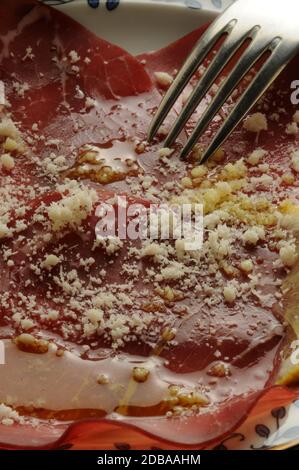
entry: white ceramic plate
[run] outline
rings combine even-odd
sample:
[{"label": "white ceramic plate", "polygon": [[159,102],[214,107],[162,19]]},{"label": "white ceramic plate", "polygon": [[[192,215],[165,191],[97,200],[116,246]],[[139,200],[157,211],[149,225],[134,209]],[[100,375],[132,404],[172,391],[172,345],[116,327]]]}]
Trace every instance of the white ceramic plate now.
[{"label": "white ceramic plate", "polygon": [[[213,7],[213,3],[220,4],[220,0],[206,0],[199,2],[195,0],[177,1],[153,0],[149,1],[139,0],[96,1],[90,0],[47,0],[43,3],[56,5],[61,4],[57,7],[71,16],[96,34],[110,41],[120,45],[125,49],[133,54],[137,54],[143,52],[160,48],[193,30],[215,17],[217,13]],[[109,11],[110,5],[114,4],[114,9]],[[99,6],[93,8],[91,4]],[[186,4],[194,6],[189,8]],[[198,8],[200,4],[203,8]]]},{"label": "white ceramic plate", "polygon": [[[121,46],[133,54],[160,48],[193,30],[212,19],[234,0],[115,0],[43,0],[47,5],[54,5],[98,35]],[[287,408],[283,407],[272,410],[266,416],[260,416],[258,421],[248,421],[239,429],[223,441],[220,447],[224,449],[261,449],[277,447],[284,448],[299,442],[299,399]]]}]

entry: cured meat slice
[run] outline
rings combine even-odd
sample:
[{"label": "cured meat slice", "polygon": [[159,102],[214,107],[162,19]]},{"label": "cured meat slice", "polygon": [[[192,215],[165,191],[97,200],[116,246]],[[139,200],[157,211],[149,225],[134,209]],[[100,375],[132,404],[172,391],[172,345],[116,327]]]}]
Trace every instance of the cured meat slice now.
[{"label": "cured meat slice", "polygon": [[[34,180],[42,181],[42,172],[49,176],[48,165],[50,159],[63,156],[66,160],[64,167],[71,166],[80,153],[80,148],[87,144],[108,146],[116,139],[123,140],[128,137],[136,139],[145,133],[149,120],[148,113],[157,101],[159,95],[153,91],[151,79],[140,62],[122,49],[88,33],[83,27],[58,11],[47,7],[34,0],[22,1],[14,0],[1,2],[1,17],[0,78],[4,83],[6,96],[11,114],[31,152],[39,155],[39,160],[34,162],[25,174],[29,172]],[[123,150],[134,154],[134,142],[129,148]],[[52,164],[52,173],[56,171]]]},{"label": "cured meat slice", "polygon": [[[203,31],[197,31],[161,51],[134,58],[121,49],[95,37],[64,15],[30,0],[0,2],[0,77],[5,83],[12,119],[18,123],[19,132],[14,135],[11,126],[2,133],[1,146],[10,154],[1,159],[1,182],[9,190],[5,197],[9,199],[14,184],[19,188],[17,198],[5,206],[1,222],[0,292],[1,334],[19,377],[14,382],[9,365],[3,366],[1,392],[22,415],[57,421],[40,427],[27,440],[18,427],[28,426],[28,420],[3,411],[20,423],[12,426],[10,443],[24,445],[52,443],[66,427],[62,422],[88,418],[102,418],[98,423],[75,423],[61,439],[72,436],[78,448],[82,444],[80,433],[112,428],[114,418],[133,433],[143,430],[146,436],[170,446],[202,446],[235,428],[248,414],[259,398],[270,396],[275,404],[288,403],[294,394],[274,386],[282,348],[296,332],[290,328],[285,332],[282,327],[284,307],[280,286],[297,259],[294,232],[289,220],[296,216],[299,164],[296,149],[298,119],[286,93],[295,75],[296,58],[249,117],[249,122],[235,131],[211,164],[201,169],[190,163],[179,162],[177,152],[186,136],[182,135],[174,150],[161,149],[161,141],[169,122],[152,146],[144,142],[148,125],[160,99],[159,72],[174,74]],[[124,195],[130,192],[129,203],[142,204],[148,211],[151,200],[204,205],[206,229],[203,247],[199,252],[187,253],[183,245],[172,240],[164,242],[119,239],[118,234],[97,242],[95,231],[99,217],[95,212],[97,204],[109,203],[118,210],[117,195]],[[203,139],[205,145],[224,115],[216,119]],[[191,128],[204,107],[200,107],[187,129]],[[81,371],[86,379],[78,384]],[[227,113],[233,101],[222,112]]]},{"label": "cured meat slice", "polygon": [[[134,423],[138,416],[159,416],[158,420],[151,418],[142,427],[170,439],[171,420],[162,416],[167,412],[176,414],[187,406],[187,414],[181,422],[174,417],[176,425],[185,427],[185,419],[190,422],[189,432],[184,432],[183,444],[197,443],[202,438],[194,429],[210,429],[209,440],[216,436],[221,426],[228,430],[240,416],[240,409],[247,410],[271,380],[283,329],[272,314],[273,302],[269,303],[275,290],[275,279],[269,274],[261,292],[257,291],[254,283],[242,288],[245,300],[231,305],[210,294],[213,282],[209,286],[199,286],[206,271],[192,258],[181,264],[173,244],[124,240],[114,237],[96,240],[97,217],[95,213],[96,204],[110,203],[116,205],[113,193],[101,192],[73,182],[60,187],[60,193],[51,193],[32,201],[21,218],[12,214],[7,226],[10,232],[1,247],[1,324],[5,339],[11,337],[15,345],[6,349],[15,362],[15,371],[19,369],[17,347],[25,355],[33,355],[28,363],[23,364],[22,392],[16,379],[11,382],[9,367],[3,366],[3,377],[2,393],[10,396],[12,383],[14,391],[14,406],[27,415],[30,402],[38,409],[33,416],[42,417],[61,410],[57,417],[63,416],[59,396],[53,399],[53,379],[47,357],[55,344],[54,353],[66,355],[64,367],[73,370],[74,354],[79,356],[81,367],[91,367],[92,360],[105,379],[103,385],[109,391],[110,381],[120,389],[111,389],[109,398],[104,394],[98,405],[93,406],[109,416],[110,412],[117,412],[125,422]],[[96,374],[91,370],[91,378],[84,384],[90,395],[86,399],[81,387],[80,398],[74,399],[74,382],[70,391],[66,383],[75,378],[67,371],[62,385],[65,389],[64,398],[69,396],[70,409],[81,409],[79,417],[89,417],[87,403],[92,403],[92,388],[96,383]],[[268,273],[274,259],[266,249],[261,248],[257,255],[270,258],[260,267]],[[44,371],[30,388],[24,386],[39,363]],[[215,280],[215,290],[220,295],[219,284],[226,284],[225,273],[222,280]],[[131,198],[127,203],[143,203],[143,207],[149,207],[149,203]],[[115,368],[114,360],[122,362],[122,374]],[[38,386],[45,382],[49,383],[46,391]],[[259,296],[265,296],[265,305],[261,304]],[[53,371],[57,374],[57,365],[54,358]],[[219,408],[219,417],[215,413],[215,407]],[[37,354],[37,366],[33,365]]]}]

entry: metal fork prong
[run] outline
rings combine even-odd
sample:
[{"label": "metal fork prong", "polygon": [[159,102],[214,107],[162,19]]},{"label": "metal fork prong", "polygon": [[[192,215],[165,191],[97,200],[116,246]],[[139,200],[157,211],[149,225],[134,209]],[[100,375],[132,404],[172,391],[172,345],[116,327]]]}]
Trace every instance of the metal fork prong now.
[{"label": "metal fork prong", "polygon": [[[217,150],[226,138],[233,130],[277,76],[289,60],[287,57],[291,55],[290,50],[286,50],[282,55],[280,54],[281,48],[274,52],[263,66],[241,98],[232,112],[218,132],[213,140],[202,156],[201,163],[203,163]],[[257,46],[253,41],[242,56],[228,77],[219,89],[215,97],[198,123],[181,153],[181,158],[184,159],[190,152],[215,115],[216,115],[241,80],[267,50],[274,51],[280,42],[280,38],[276,38],[270,42],[259,40]]]},{"label": "metal fork prong", "polygon": [[229,17],[225,15],[221,15],[218,19],[215,20],[196,44],[168,90],[163,98],[151,123],[148,133],[148,141],[151,141],[155,135],[179,96],[195,72],[221,36],[226,33],[230,33],[235,24],[235,20],[229,19]]},{"label": "metal fork prong", "polygon": [[264,64],[250,85],[243,94],[232,111],[216,134],[212,141],[202,156],[201,163],[204,163],[217,150],[259,99],[298,51],[298,47],[292,47],[281,42],[281,38],[276,38],[271,42],[273,52]]},{"label": "metal fork prong", "polygon": [[203,75],[188,99],[182,111],[175,121],[164,143],[164,147],[170,147],[184,127],[187,122],[214,82],[223,70],[229,61],[242,45],[246,39],[252,39],[252,41],[261,27],[255,26],[251,30],[247,31],[242,30],[240,31],[238,27],[234,28],[227,38],[224,43]]},{"label": "metal fork prong", "polygon": [[270,46],[269,41],[265,40],[256,45],[253,40],[239,60],[225,81],[223,82],[215,96],[203,114],[186,144],[181,152],[181,159],[184,159],[190,152],[195,144],[206,129],[214,117],[219,111],[233,91],[244,77],[257,61],[266,51]]}]

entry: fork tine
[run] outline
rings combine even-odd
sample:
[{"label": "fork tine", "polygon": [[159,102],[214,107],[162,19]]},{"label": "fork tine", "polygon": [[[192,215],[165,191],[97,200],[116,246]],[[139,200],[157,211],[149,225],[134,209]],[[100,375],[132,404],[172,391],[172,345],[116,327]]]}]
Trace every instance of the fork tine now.
[{"label": "fork tine", "polygon": [[263,54],[269,49],[272,53],[240,99],[202,156],[201,163],[205,162],[219,147],[274,80],[291,58],[295,55],[296,51],[291,46],[283,47],[280,38],[274,38],[270,43],[265,41],[260,42],[256,45],[252,43],[240,59],[227,79],[218,91],[214,99],[195,128],[184,148],[181,153],[181,158],[184,159],[189,153],[215,115],[231,94],[235,87]]},{"label": "fork tine", "polygon": [[219,111],[228,98],[239,83],[249,70],[253,67],[256,62],[266,51],[270,47],[269,40],[263,40],[256,44],[253,40],[232,70],[225,81],[220,87],[214,98],[206,109],[181,153],[181,159],[184,159],[188,154],[194,145],[206,129],[214,117]]},{"label": "fork tine", "polygon": [[229,35],[206,71],[203,75],[188,99],[187,103],[175,121],[164,143],[164,147],[170,147],[177,137],[197,107],[219,75],[232,57],[242,45],[246,38],[251,38],[253,40],[261,27],[255,26],[249,30],[245,31],[236,27],[232,31]]},{"label": "fork tine", "polygon": [[249,111],[272,83],[298,51],[298,45],[294,47],[281,42],[281,38],[275,38],[271,44],[272,53],[263,66],[248,88],[243,94],[237,104],[223,124],[202,156],[201,163],[205,162],[221,145]]},{"label": "fork tine", "polygon": [[187,84],[194,73],[218,40],[223,34],[230,32],[235,22],[235,20],[228,21],[228,15],[223,14],[213,22],[196,44],[168,90],[163,98],[155,115],[150,125],[148,133],[148,140],[151,141],[184,88]]}]

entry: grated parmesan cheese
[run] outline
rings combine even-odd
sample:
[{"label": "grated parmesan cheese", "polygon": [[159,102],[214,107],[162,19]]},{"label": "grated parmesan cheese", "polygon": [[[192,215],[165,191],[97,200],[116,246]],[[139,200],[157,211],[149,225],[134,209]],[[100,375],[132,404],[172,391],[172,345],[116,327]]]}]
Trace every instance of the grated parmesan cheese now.
[{"label": "grated parmesan cheese", "polygon": [[13,88],[16,92],[19,97],[24,98],[25,94],[25,92],[29,91],[29,85],[27,82],[21,83],[17,82],[13,82]]},{"label": "grated parmesan cheese", "polygon": [[4,169],[9,171],[13,169],[15,165],[15,163],[14,159],[11,155],[6,153],[7,154],[3,154],[0,158],[0,163],[1,165]]},{"label": "grated parmesan cheese", "polygon": [[2,223],[0,223],[0,239],[11,236],[11,231],[7,226],[6,224]]},{"label": "grated parmesan cheese", "polygon": [[159,281],[166,280],[176,280],[182,278],[185,274],[185,268],[183,264],[177,262],[173,262],[168,266],[162,269],[160,273],[156,275],[156,279]]},{"label": "grated parmesan cheese", "polygon": [[87,97],[85,101],[85,105],[86,109],[88,109],[92,108],[96,106],[97,102],[96,100],[90,97]]},{"label": "grated parmesan cheese", "polygon": [[171,149],[167,147],[165,147],[158,150],[159,157],[169,157],[174,151],[174,149]]},{"label": "grated parmesan cheese", "polygon": [[268,128],[267,120],[265,115],[259,112],[257,112],[247,117],[243,124],[244,129],[245,129],[250,132],[253,132],[258,133],[265,129],[265,132]]},{"label": "grated parmesan cheese", "polygon": [[298,256],[296,250],[296,245],[291,243],[289,244],[284,246],[280,248],[280,253],[279,251],[280,258],[282,262],[285,267],[292,267],[295,263],[297,260]]},{"label": "grated parmesan cheese", "polygon": [[260,148],[258,148],[251,153],[247,159],[248,163],[253,166],[257,165],[264,156],[267,155],[268,152]]},{"label": "grated parmesan cheese", "polygon": [[22,149],[22,148],[18,142],[10,137],[7,137],[3,145],[3,149],[8,152],[19,151],[23,150]]},{"label": "grated parmesan cheese", "polygon": [[48,255],[42,263],[42,267],[50,270],[54,267],[61,262],[60,258],[53,254],[49,255]]},{"label": "grated parmesan cheese", "polygon": [[256,226],[258,227],[253,227],[245,231],[242,237],[244,243],[247,244],[252,245],[256,245],[257,243],[260,239],[264,239],[265,235],[265,232],[263,228],[264,227],[260,227]]},{"label": "grated parmesan cheese", "polygon": [[138,382],[139,383],[144,383],[148,378],[150,371],[144,367],[134,367],[133,370],[132,376],[134,381]]},{"label": "grated parmesan cheese", "polygon": [[253,269],[253,265],[252,261],[248,259],[249,260],[243,260],[240,265],[241,270],[246,273],[248,273],[252,272]]},{"label": "grated parmesan cheese", "polygon": [[165,72],[155,72],[154,75],[156,80],[159,85],[165,88],[169,87],[172,83],[173,81],[173,77],[169,74]]},{"label": "grated parmesan cheese", "polygon": [[5,404],[1,403],[0,406],[0,423],[6,426],[10,426],[14,424],[15,423],[22,423],[24,422],[24,418],[23,418],[19,415],[17,411],[13,410],[10,406],[6,406]]},{"label": "grated parmesan cheese", "polygon": [[293,121],[298,124],[299,122],[299,111],[296,111],[293,116]]},{"label": "grated parmesan cheese", "polygon": [[87,316],[88,320],[94,324],[96,324],[99,322],[103,319],[103,311],[104,310],[92,308],[94,309],[89,309],[86,313],[86,318]]},{"label": "grated parmesan cheese", "polygon": [[296,151],[292,153],[291,158],[291,163],[293,170],[297,173],[299,173],[299,150],[296,150]]},{"label": "grated parmesan cheese", "polygon": [[9,137],[15,140],[19,140],[20,136],[19,132],[17,128],[11,119],[7,118],[3,118],[0,123],[0,136]]},{"label": "grated parmesan cheese", "polygon": [[35,325],[34,321],[28,318],[25,318],[20,321],[21,328],[24,330],[28,330],[32,329]]},{"label": "grated parmesan cheese", "polygon": [[289,123],[286,128],[286,134],[291,135],[297,135],[298,131],[298,126],[296,122],[291,122],[293,123]]},{"label": "grated parmesan cheese", "polygon": [[76,51],[75,50],[71,50],[69,53],[70,60],[72,64],[73,64],[77,63],[80,59],[80,57]]},{"label": "grated parmesan cheese", "polygon": [[231,303],[232,303],[236,300],[237,294],[236,288],[232,285],[228,285],[224,287],[223,291],[224,297],[226,302]]},{"label": "grated parmesan cheese", "polygon": [[52,226],[53,231],[60,231],[68,226],[75,228],[79,226],[87,217],[91,212],[94,202],[97,201],[97,194],[95,190],[91,189],[78,189],[68,196],[64,196],[62,200],[56,203],[52,203],[48,209],[48,213]]},{"label": "grated parmesan cheese", "polygon": [[191,177],[195,179],[196,178],[200,178],[204,177],[207,173],[208,171],[207,167],[203,165],[201,165],[194,167],[191,171]]}]

